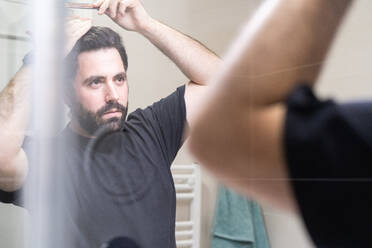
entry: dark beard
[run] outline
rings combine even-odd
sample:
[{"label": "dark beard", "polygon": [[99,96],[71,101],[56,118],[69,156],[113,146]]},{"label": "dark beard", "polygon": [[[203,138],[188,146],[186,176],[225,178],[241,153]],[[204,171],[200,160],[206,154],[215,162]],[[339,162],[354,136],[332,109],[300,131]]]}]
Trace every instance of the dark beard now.
[{"label": "dark beard", "polygon": [[[111,131],[118,131],[123,129],[126,118],[127,112],[127,107],[124,106],[117,102],[111,102],[107,104],[101,108],[95,113],[92,112],[83,107],[83,105],[79,102],[75,104],[74,108],[71,109],[73,117],[77,120],[81,128],[85,130],[88,134],[93,136],[99,129],[103,129]],[[101,117],[108,111],[112,109],[116,109],[122,113],[121,118],[113,117],[105,120]]]}]

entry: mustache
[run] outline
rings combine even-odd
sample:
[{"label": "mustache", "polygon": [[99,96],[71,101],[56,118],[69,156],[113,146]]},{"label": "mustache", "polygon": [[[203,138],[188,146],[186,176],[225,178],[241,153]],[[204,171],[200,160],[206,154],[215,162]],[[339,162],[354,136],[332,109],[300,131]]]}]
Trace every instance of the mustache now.
[{"label": "mustache", "polygon": [[96,112],[96,115],[100,116],[104,115],[104,113],[112,109],[116,109],[121,112],[124,113],[127,111],[127,108],[121,104],[117,102],[112,102],[107,104],[101,108]]}]

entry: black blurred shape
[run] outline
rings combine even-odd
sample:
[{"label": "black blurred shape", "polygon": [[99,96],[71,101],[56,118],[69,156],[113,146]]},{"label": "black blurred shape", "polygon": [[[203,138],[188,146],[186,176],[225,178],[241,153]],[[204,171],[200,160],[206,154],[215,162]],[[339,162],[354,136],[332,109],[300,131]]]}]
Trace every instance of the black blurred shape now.
[{"label": "black blurred shape", "polygon": [[106,243],[101,247],[104,248],[140,248],[140,246],[134,241],[130,238],[126,237],[117,237],[115,238],[114,238],[107,243]]}]

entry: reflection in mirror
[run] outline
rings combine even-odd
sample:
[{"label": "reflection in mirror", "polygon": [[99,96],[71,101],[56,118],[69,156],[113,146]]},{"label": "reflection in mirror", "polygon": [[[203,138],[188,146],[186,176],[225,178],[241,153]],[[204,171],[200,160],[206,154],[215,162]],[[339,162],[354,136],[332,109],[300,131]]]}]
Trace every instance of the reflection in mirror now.
[{"label": "reflection in mirror", "polygon": [[[60,8],[57,14],[52,3],[30,11],[34,5],[2,0],[0,9],[5,18],[1,38],[5,45],[1,47],[6,56],[2,57],[1,70],[1,125],[7,132],[0,132],[1,154],[0,165],[6,172],[1,184],[2,230],[1,246],[8,247],[208,247],[216,192],[215,182],[207,177],[207,193],[201,194],[201,175],[199,166],[192,165],[193,160],[184,149],[178,152],[184,142],[185,120],[192,126],[194,114],[212,76],[219,70],[220,60],[216,53],[222,55],[248,13],[254,11],[259,1],[236,1],[227,10],[225,1],[164,1],[160,4],[153,1],[99,1],[96,7],[100,9]],[[43,43],[53,36],[58,38],[65,33],[63,50],[58,44],[62,39],[54,38],[55,43]],[[65,14],[66,30],[55,28]],[[58,98],[66,105],[67,118],[60,108]],[[30,42],[26,30],[32,30],[34,42]],[[17,219],[22,221],[14,227],[5,223],[17,223]],[[64,71],[59,71],[62,58]],[[39,16],[48,16],[43,21]],[[29,230],[25,236],[22,230]],[[31,28],[27,23],[35,23]],[[106,15],[97,15],[106,11]],[[70,1],[74,4],[82,2]]]},{"label": "reflection in mirror", "polygon": [[[262,0],[239,0],[226,2],[221,0],[155,0],[98,1],[93,9],[66,8],[60,3],[57,13],[53,12],[53,6],[31,11],[32,7],[29,1],[0,0],[0,91],[0,190],[0,247],[209,247],[219,228],[214,215],[227,218],[223,221],[236,220],[225,213],[229,202],[244,204],[243,217],[252,216],[244,212],[259,209],[253,202],[217,187],[217,181],[200,167],[182,146],[187,136],[182,133],[186,123],[192,125],[200,103],[205,98],[211,78],[222,70],[220,63],[230,44],[251,14],[255,12]],[[288,216],[265,205],[262,212],[266,225],[268,238],[272,247],[313,247],[302,232],[301,222],[294,216]],[[43,54],[25,55],[52,35],[54,42],[43,43],[55,48]],[[51,12],[56,18],[47,18],[31,27],[32,14],[38,11]],[[345,64],[336,66],[322,76],[321,80],[338,78],[334,71],[346,73]],[[16,190],[23,189],[24,185],[31,185],[27,195],[32,203],[25,206],[21,201],[23,196]],[[92,4],[92,1],[70,1],[69,7],[82,7],[75,4]],[[31,42],[27,30],[36,30],[36,45]],[[352,26],[344,32],[354,37],[358,29]],[[338,43],[343,55],[350,42]],[[361,1],[357,10],[368,9],[368,3]],[[348,56],[358,62],[356,53],[348,52]],[[240,218],[243,224],[250,223],[251,219]],[[39,239],[48,239],[41,246],[37,243]],[[65,28],[48,28],[57,26],[66,23]],[[345,90],[340,93],[341,97],[348,97]],[[344,61],[337,55],[333,61]],[[45,24],[44,33],[39,30]],[[41,72],[32,76],[32,71]],[[31,99],[26,98],[33,91]],[[330,90],[323,88],[324,94]],[[369,61],[365,60],[360,67]]]}]

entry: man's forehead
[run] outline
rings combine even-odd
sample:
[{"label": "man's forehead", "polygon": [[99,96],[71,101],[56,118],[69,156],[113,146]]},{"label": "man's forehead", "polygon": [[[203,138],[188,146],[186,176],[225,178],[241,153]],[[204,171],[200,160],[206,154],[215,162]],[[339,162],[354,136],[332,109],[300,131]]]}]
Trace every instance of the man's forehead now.
[{"label": "man's forehead", "polygon": [[114,48],[106,48],[102,49],[89,51],[86,51],[79,54],[78,59],[78,74],[101,75],[101,73],[105,74],[107,73],[116,74],[119,72],[125,72],[124,64],[118,51]]},{"label": "man's forehead", "polygon": [[103,48],[101,49],[93,50],[81,52],[78,56],[78,59],[79,63],[82,62],[93,62],[98,61],[96,60],[86,60],[89,58],[95,58],[99,61],[105,60],[116,59],[120,59],[121,61],[121,57],[117,49],[115,48]]}]

